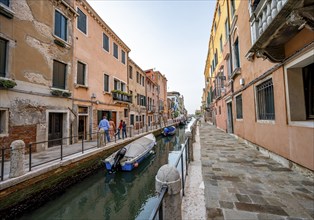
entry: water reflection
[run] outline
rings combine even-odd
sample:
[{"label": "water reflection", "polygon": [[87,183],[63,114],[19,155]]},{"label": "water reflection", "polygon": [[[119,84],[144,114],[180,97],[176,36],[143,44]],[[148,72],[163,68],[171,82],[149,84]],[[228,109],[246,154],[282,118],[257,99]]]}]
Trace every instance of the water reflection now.
[{"label": "water reflection", "polygon": [[61,195],[57,198],[47,203],[42,207],[31,213],[25,214],[21,219],[110,219],[114,220],[127,219],[146,219],[149,217],[157,199],[155,191],[155,176],[161,166],[167,163],[174,164],[181,149],[181,145],[184,139],[184,128],[178,129],[176,135],[169,137],[157,137],[157,145],[155,148],[155,154],[151,155],[142,162],[139,167],[131,172],[117,172],[113,174],[109,174],[103,169],[99,170],[95,175],[91,176],[83,181],[68,189]]}]

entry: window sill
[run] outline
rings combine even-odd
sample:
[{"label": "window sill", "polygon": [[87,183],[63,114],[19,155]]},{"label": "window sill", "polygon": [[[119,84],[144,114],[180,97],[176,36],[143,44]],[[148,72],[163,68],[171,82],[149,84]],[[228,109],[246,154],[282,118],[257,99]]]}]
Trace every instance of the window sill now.
[{"label": "window sill", "polygon": [[314,128],[314,120],[309,120],[307,121],[290,121],[289,124],[290,126],[303,127]]},{"label": "window sill", "polygon": [[236,121],[239,122],[243,122],[243,118],[236,118]]},{"label": "window sill", "polygon": [[112,95],[112,93],[111,92],[103,91],[103,94],[106,95]]},{"label": "window sill", "polygon": [[0,133],[0,137],[8,137],[10,135],[7,133],[2,133],[1,135]]},{"label": "window sill", "polygon": [[275,120],[257,120],[257,123],[264,124],[275,124]]},{"label": "window sill", "polygon": [[88,89],[89,88],[88,85],[75,84],[75,88],[83,88]]},{"label": "window sill", "polygon": [[0,3],[0,14],[1,14],[10,19],[12,19],[14,17],[14,13],[11,8],[7,7],[7,6]]},{"label": "window sill", "polygon": [[71,47],[71,46],[68,42],[61,38],[60,38],[57,36],[53,34],[54,38],[55,38],[54,41],[55,44],[61,47],[63,47],[67,49],[70,49]]}]

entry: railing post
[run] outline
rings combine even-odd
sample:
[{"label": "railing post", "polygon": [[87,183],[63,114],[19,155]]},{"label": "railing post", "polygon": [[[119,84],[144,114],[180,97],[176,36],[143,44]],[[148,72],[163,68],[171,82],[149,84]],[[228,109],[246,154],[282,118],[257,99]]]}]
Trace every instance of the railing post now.
[{"label": "railing post", "polygon": [[82,135],[81,139],[82,137],[82,155],[84,152],[84,136]]},{"label": "railing post", "polygon": [[31,167],[32,161],[32,154],[31,145],[32,145],[30,142],[29,147],[29,171],[31,171],[32,165]]},{"label": "railing post", "polygon": [[20,140],[16,140],[11,143],[11,153],[10,170],[9,177],[12,178],[20,176],[24,174],[25,173],[24,166],[24,161],[25,145],[24,141]]},{"label": "railing post", "polygon": [[187,144],[189,155],[189,161],[193,161],[194,160],[193,157],[193,147],[192,136],[192,132],[188,131],[185,132],[185,137],[189,138],[188,139]]},{"label": "railing post", "polygon": [[163,200],[162,205],[163,212],[163,216],[160,216],[161,219],[175,219],[179,220],[182,219],[181,212],[181,203],[182,203],[180,194],[181,188],[181,181],[180,174],[174,166],[167,164],[165,165],[164,165],[159,169],[155,179],[156,181],[156,190],[157,192],[161,192],[162,186],[163,188],[166,184],[168,187],[168,191]]},{"label": "railing post", "polygon": [[182,179],[181,177],[182,183],[182,195],[185,196],[184,187],[185,189],[185,184],[184,179],[185,181],[184,169],[184,165],[183,154],[181,154],[181,167]]},{"label": "railing post", "polygon": [[1,156],[2,161],[1,159],[1,181],[3,181],[4,175],[4,161],[5,157],[4,156],[5,150],[3,147],[1,150],[2,155]]},{"label": "railing post", "polygon": [[61,139],[61,160],[63,160],[63,139]]}]

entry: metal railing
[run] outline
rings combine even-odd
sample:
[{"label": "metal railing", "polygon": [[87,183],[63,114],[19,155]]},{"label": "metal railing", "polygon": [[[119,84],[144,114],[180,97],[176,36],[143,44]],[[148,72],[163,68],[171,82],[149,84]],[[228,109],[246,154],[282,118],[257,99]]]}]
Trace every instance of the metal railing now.
[{"label": "metal railing", "polygon": [[6,150],[9,150],[10,152],[10,148],[8,147],[4,148],[1,148],[1,181],[5,180],[4,179],[4,170],[5,162],[4,164],[5,160],[5,154]]},{"label": "metal railing", "polygon": [[[189,147],[188,149],[190,138],[186,138],[184,144],[181,144],[182,148],[181,149],[180,154],[176,161],[175,166],[177,169],[179,165],[180,160],[181,162],[181,175],[182,191],[182,195],[185,196],[185,190],[184,192],[186,176],[188,175],[188,164],[190,161],[188,157],[189,154],[188,153]],[[149,220],[153,220],[156,218],[157,214],[158,212],[159,214],[159,218],[157,219],[161,220],[163,219],[162,215],[163,215],[162,207],[162,203],[168,188],[167,186],[163,186],[160,193],[158,197],[158,200],[155,207],[154,208],[149,219]],[[185,174],[184,171],[184,153],[185,155]]]}]

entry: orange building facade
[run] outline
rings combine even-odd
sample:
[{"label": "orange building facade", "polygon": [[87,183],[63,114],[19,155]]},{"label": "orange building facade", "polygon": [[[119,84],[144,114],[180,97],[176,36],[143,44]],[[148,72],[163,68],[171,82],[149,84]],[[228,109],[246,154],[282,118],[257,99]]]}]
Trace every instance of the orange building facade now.
[{"label": "orange building facade", "polygon": [[[225,89],[220,89],[221,95],[217,91],[220,83],[214,82],[209,79],[213,65],[209,62],[214,56],[211,51],[219,50],[220,44],[213,40],[215,36],[213,30],[209,43],[209,54],[204,73],[207,83],[203,95],[213,99],[205,98],[205,109],[215,116],[212,120],[218,127],[243,139],[253,146],[264,151],[268,155],[290,167],[301,167],[314,171],[314,165],[314,80],[314,52],[313,12],[309,9],[314,3],[297,2],[289,0],[285,1],[277,0],[266,1],[260,0],[250,1],[217,1],[216,8],[226,6],[223,10],[229,11],[230,27],[228,35],[230,44],[226,44],[226,52],[221,53],[222,57],[214,68],[214,73],[222,69],[228,82],[224,82]],[[214,20],[219,18],[217,11]],[[223,62],[230,59],[229,65]],[[229,96],[222,93],[229,91]],[[302,14],[301,11],[311,12]],[[211,92],[216,89],[216,94]]]}]

